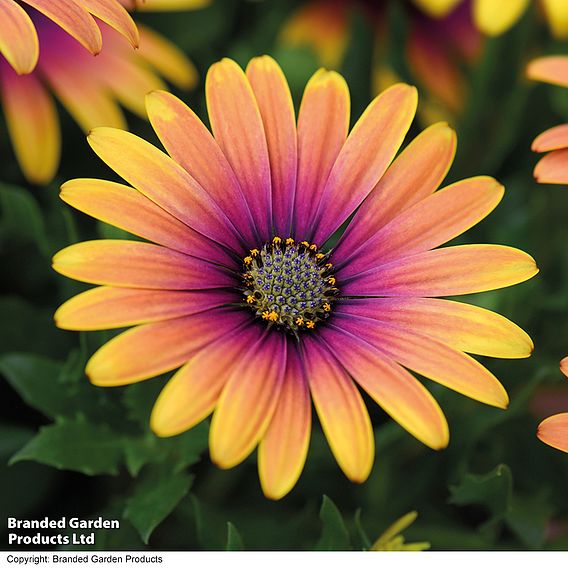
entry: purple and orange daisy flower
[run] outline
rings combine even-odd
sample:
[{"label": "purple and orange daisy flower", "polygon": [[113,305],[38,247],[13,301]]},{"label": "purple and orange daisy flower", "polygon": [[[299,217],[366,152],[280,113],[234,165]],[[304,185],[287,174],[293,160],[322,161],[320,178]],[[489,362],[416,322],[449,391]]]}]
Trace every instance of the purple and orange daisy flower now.
[{"label": "purple and orange daisy flower", "polygon": [[[537,434],[538,438],[543,442],[557,449],[568,453],[568,412],[553,415],[547,418],[540,423],[538,427]],[[561,371],[568,377],[568,356],[561,361],[560,366]]]},{"label": "purple and orange daisy flower", "polygon": [[[168,154],[130,133],[111,128],[97,128],[87,138],[95,153],[130,185],[94,179],[76,179],[62,185],[62,200],[83,212],[150,241],[102,240],[74,244],[54,256],[54,270],[75,280],[100,285],[65,302],[55,314],[57,326],[74,331],[133,327],[109,341],[89,359],[85,373],[96,386],[128,385],[180,368],[164,387],[153,409],[150,426],[158,436],[175,436],[213,414],[210,431],[210,458],[223,469],[238,465],[258,446],[258,466],[263,493],[276,500],[290,491],[300,475],[308,453],[313,403],[335,459],[350,480],[364,482],[374,461],[373,429],[358,386],[409,432],[432,449],[441,449],[449,442],[448,424],[439,405],[410,370],[486,404],[506,408],[508,396],[497,378],[467,353],[506,358],[527,358],[534,348],[528,335],[508,319],[480,307],[438,298],[501,288],[527,280],[538,272],[533,258],[514,248],[487,244],[438,247],[469,229],[491,212],[503,196],[503,186],[488,176],[465,179],[437,191],[454,159],[456,133],[443,122],[427,128],[394,159],[413,120],[417,104],[417,89],[405,84],[393,85],[374,99],[349,133],[350,101],[347,84],[337,72],[318,70],[307,84],[296,119],[288,84],[277,62],[266,56],[252,59],[245,72],[229,58],[211,66],[206,79],[207,104],[212,134],[189,108],[173,95],[158,91],[146,96],[149,119]],[[332,249],[328,242],[349,219],[349,224]]]},{"label": "purple and orange daisy flower", "polygon": [[[39,184],[48,183],[54,176],[59,163],[60,147],[60,128],[56,110],[50,91],[54,93],[84,131],[102,125],[126,128],[126,123],[120,105],[144,117],[144,96],[149,90],[167,88],[162,77],[181,88],[189,88],[196,83],[196,71],[184,54],[168,41],[148,28],[136,25],[123,5],[117,0],[0,0],[0,97],[16,158],[27,180]],[[156,0],[144,8],[171,9],[175,2]],[[197,0],[179,0],[176,5],[190,7],[204,3]]]},{"label": "purple and orange daisy flower", "polygon": [[[532,147],[533,151],[541,153],[548,152],[546,156],[540,159],[534,170],[535,179],[540,183],[551,184],[568,184],[568,124],[563,124],[551,128],[540,134],[533,142]],[[527,68],[527,74],[529,78],[559,86],[568,87],[568,56],[557,55],[538,58],[532,61]]]}]

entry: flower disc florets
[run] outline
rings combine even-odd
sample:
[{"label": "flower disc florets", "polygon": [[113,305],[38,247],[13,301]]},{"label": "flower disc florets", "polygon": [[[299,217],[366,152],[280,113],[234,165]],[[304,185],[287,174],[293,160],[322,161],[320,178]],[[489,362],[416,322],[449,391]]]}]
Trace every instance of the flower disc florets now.
[{"label": "flower disc florets", "polygon": [[300,330],[314,329],[317,323],[329,317],[337,291],[328,253],[321,253],[317,246],[306,241],[296,243],[292,238],[284,239],[275,236],[272,242],[266,244],[260,249],[252,249],[249,256],[245,257],[243,277],[246,288],[244,292],[246,304],[260,317],[270,325],[280,326],[287,331],[296,334]]}]

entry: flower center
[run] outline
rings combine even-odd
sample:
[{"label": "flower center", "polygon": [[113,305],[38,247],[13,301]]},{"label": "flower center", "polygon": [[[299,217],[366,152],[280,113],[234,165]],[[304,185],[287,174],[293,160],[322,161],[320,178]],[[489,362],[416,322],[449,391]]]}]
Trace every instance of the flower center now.
[{"label": "flower center", "polygon": [[260,249],[252,249],[249,256],[244,258],[243,278],[246,287],[244,293],[246,305],[252,309],[256,315],[266,321],[269,326],[276,325],[297,336],[298,330],[313,330],[318,323],[329,317],[334,299],[338,292],[328,253],[320,253],[317,246],[306,241],[296,243],[292,238],[284,239],[275,236],[272,241],[266,244]]}]

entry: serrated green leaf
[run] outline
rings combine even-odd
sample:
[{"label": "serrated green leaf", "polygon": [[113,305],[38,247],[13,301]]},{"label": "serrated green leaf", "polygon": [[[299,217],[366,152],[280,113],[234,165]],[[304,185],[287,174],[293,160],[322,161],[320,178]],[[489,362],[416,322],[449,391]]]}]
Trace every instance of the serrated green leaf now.
[{"label": "serrated green leaf", "polygon": [[60,469],[76,471],[89,475],[106,474],[117,474],[122,455],[122,439],[107,427],[90,423],[82,418],[72,419],[62,418],[57,422],[39,429],[39,433],[12,457],[9,463],[11,464],[26,460],[37,462]]},{"label": "serrated green leaf", "polygon": [[230,521],[227,524],[227,538],[226,551],[244,551],[244,544],[242,539],[239,533],[234,525]]},{"label": "serrated green leaf", "polygon": [[124,391],[123,398],[124,403],[127,408],[129,417],[145,429],[147,429],[152,409],[158,395],[166,382],[157,378],[155,379],[131,385]]},{"label": "serrated green leaf", "polygon": [[324,495],[319,515],[323,525],[322,532],[317,548],[319,550],[330,551],[334,550],[341,551],[350,550],[351,546],[349,534],[341,514],[331,499]]},{"label": "serrated green leaf", "polygon": [[142,479],[135,491],[134,495],[128,500],[123,516],[128,519],[137,530],[144,543],[147,543],[153,531],[176,507],[183,497],[188,493],[193,480],[193,476],[182,473],[173,474],[165,468],[161,468],[152,471]]}]

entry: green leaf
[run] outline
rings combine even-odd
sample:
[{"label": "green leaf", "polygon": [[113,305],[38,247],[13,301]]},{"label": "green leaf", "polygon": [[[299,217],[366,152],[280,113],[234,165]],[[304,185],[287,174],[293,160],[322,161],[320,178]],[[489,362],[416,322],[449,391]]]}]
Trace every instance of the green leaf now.
[{"label": "green leaf", "polygon": [[37,203],[30,193],[22,188],[0,184],[0,209],[1,213],[0,222],[0,241],[9,240],[13,242],[34,242],[45,257],[50,255],[50,250],[41,211]]},{"label": "green leaf", "polygon": [[165,468],[159,468],[145,476],[136,489],[134,494],[128,501],[123,515],[134,525],[146,545],[155,528],[173,511],[181,500],[188,493],[194,477],[183,473],[177,473],[173,474]]},{"label": "green leaf", "polygon": [[330,551],[334,550],[339,551],[351,550],[350,538],[345,524],[341,514],[331,499],[324,495],[322,504],[319,515],[323,525],[322,534],[317,546],[318,550]]},{"label": "green leaf", "polygon": [[227,538],[226,551],[244,551],[244,546],[243,541],[239,533],[234,525],[230,522],[227,523]]},{"label": "green leaf", "polygon": [[513,481],[511,471],[507,465],[501,464],[492,471],[483,475],[466,474],[460,484],[450,488],[451,494],[450,502],[457,505],[479,505],[488,511],[490,515],[489,521],[485,524],[485,528],[489,528],[496,523],[504,519],[511,509],[512,491]]},{"label": "green leaf", "polygon": [[67,400],[62,396],[56,385],[62,369],[62,364],[38,355],[14,353],[0,356],[0,370],[14,390],[18,393],[25,403],[51,418],[66,414],[68,410]]},{"label": "green leaf", "polygon": [[361,516],[362,512],[361,508],[358,508],[355,513],[354,520],[354,524],[356,531],[356,535],[359,540],[359,548],[362,550],[369,550],[372,544],[362,525]]},{"label": "green leaf", "polygon": [[107,427],[93,424],[88,422],[83,418],[71,419],[61,418],[56,423],[40,428],[39,433],[11,458],[10,464],[26,460],[33,461],[61,469],[76,471],[89,475],[106,474],[117,474],[122,455],[122,439]]}]

